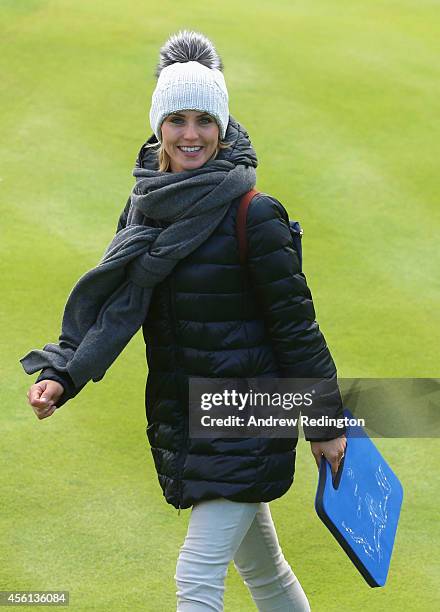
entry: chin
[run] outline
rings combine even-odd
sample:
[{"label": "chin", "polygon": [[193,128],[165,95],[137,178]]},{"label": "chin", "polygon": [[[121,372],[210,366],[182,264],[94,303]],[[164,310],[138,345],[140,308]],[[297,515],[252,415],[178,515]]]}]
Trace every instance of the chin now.
[{"label": "chin", "polygon": [[179,153],[173,154],[172,161],[174,167],[178,168],[177,172],[181,171],[192,170],[198,169],[208,162],[213,156],[216,150],[213,150],[209,155],[205,153],[205,154],[201,160],[193,159],[194,160],[182,158]]}]

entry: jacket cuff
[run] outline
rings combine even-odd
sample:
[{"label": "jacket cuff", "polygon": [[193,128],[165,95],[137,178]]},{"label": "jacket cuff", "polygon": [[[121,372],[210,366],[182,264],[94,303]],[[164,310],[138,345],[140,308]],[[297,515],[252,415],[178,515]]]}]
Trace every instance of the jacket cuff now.
[{"label": "jacket cuff", "polygon": [[310,424],[304,424],[303,428],[305,439],[310,442],[322,442],[334,439],[346,434],[346,427],[344,422],[343,405],[337,381],[336,375],[328,379],[324,379],[315,387],[317,391],[315,402],[303,412],[304,417],[308,418]]},{"label": "jacket cuff", "polygon": [[76,388],[70,376],[67,372],[61,372],[53,368],[49,367],[42,370],[35,382],[37,383],[43,380],[52,380],[62,385],[65,390],[56,403],[57,408],[58,408],[77,395],[77,394],[83,387]]}]

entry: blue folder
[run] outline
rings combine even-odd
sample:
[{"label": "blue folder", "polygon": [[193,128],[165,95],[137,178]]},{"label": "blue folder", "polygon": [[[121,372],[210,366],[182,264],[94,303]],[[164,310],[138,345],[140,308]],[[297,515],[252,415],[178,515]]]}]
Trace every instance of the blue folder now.
[{"label": "blue folder", "polygon": [[[319,479],[315,502],[315,507],[317,514],[347,554],[353,563],[371,587],[384,586],[387,578],[403,497],[403,491],[401,483],[361,426],[347,426],[347,447],[335,478],[333,478],[329,462],[322,457],[319,474]],[[350,418],[354,417],[346,408],[343,415]]]}]

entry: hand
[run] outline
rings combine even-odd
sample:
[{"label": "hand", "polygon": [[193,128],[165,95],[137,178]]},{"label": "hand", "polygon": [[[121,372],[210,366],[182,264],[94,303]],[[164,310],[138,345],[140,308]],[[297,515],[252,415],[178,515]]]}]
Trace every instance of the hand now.
[{"label": "hand", "polygon": [[346,443],[346,438],[344,434],[343,436],[324,442],[311,442],[311,451],[319,469],[322,455],[328,460],[331,466],[333,476],[335,476],[338,470],[339,464],[345,453]]},{"label": "hand", "polygon": [[27,393],[29,404],[32,406],[37,418],[41,420],[50,416],[56,411],[56,403],[64,392],[64,387],[58,382],[51,380],[43,380],[32,385]]}]

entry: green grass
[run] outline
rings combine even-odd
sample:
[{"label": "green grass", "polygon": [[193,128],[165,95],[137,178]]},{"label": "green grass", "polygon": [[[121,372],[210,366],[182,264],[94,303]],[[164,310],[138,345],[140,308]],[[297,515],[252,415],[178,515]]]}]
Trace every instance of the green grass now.
[{"label": "green grass", "polygon": [[[1,442],[0,589],[68,589],[73,611],[175,610],[174,564],[186,531],[189,511],[180,515],[163,500],[144,434],[143,387],[146,369],[141,335],[137,335],[99,385],[89,385],[79,397],[49,419],[39,422],[25,401],[28,380],[17,361],[26,352],[57,338],[64,303],[72,284],[102,256],[133,183],[131,171],[138,149],[149,134],[148,113],[158,49],[170,33],[185,27],[201,30],[214,40],[224,60],[232,114],[247,127],[259,157],[258,188],[275,195],[304,226],[305,271],[315,300],[318,319],[343,377],[437,377],[440,321],[438,167],[440,151],[438,101],[440,97],[438,3],[431,1],[307,1],[154,3],[108,0],[0,0],[0,85],[2,146],[0,151],[2,324],[0,339],[2,382]],[[314,514],[313,502],[317,473],[305,441],[300,442],[295,483],[287,495],[271,504],[282,547],[308,594],[314,611],[351,610],[435,610],[440,608],[438,440],[377,440],[377,444],[404,482],[405,500],[387,587],[370,590]],[[246,589],[231,565],[227,580],[225,610],[254,610]]]}]

